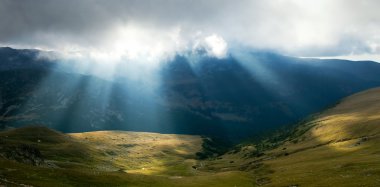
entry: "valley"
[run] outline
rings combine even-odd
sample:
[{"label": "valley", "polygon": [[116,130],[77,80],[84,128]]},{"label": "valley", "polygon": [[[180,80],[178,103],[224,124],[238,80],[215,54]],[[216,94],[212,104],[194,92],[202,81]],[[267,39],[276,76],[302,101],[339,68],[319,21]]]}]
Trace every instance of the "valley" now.
[{"label": "valley", "polygon": [[338,186],[342,184],[346,186],[380,186],[380,147],[377,142],[380,141],[380,89],[376,88],[355,94],[344,99],[335,106],[309,117],[292,128],[278,132],[258,142],[245,142],[237,145],[224,154],[220,155],[212,155],[205,159],[201,159],[196,156],[198,152],[204,151],[205,138],[200,136],[118,131],[101,131],[65,134],[43,127],[32,126],[0,131],[0,184],[12,186],[50,186],[58,184],[62,186],[106,186],[113,184],[119,186]]}]

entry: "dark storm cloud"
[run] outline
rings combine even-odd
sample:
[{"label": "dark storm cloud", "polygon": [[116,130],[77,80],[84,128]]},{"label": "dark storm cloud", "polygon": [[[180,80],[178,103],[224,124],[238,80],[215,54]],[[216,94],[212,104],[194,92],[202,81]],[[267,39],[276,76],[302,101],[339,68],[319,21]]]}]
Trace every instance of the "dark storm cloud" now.
[{"label": "dark storm cloud", "polygon": [[[225,41],[230,46],[235,44],[252,47],[270,49],[293,55],[307,56],[361,54],[361,53],[376,54],[380,52],[380,14],[378,10],[380,2],[375,0],[356,1],[352,0],[323,0],[319,1],[299,0],[275,0],[271,1],[247,0],[238,1],[216,0],[83,0],[0,0],[0,44],[4,45],[32,47],[37,47],[55,50],[84,50],[88,49],[95,50],[119,41],[124,37],[125,42],[147,43],[156,41],[157,50],[167,52],[182,46],[200,44],[207,43],[205,38],[214,38],[210,45],[220,44],[219,38]],[[127,45],[121,49],[132,50]],[[141,50],[147,49],[147,46],[140,46]],[[120,33],[131,36],[129,38]]]}]

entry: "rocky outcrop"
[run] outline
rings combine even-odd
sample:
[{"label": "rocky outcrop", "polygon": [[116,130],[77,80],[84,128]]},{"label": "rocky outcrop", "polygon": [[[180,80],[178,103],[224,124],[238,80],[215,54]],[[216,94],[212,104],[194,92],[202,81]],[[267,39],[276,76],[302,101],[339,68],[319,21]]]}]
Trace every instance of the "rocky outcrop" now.
[{"label": "rocky outcrop", "polygon": [[23,144],[19,144],[21,145],[4,146],[0,147],[0,156],[7,159],[16,161],[22,163],[38,166],[44,165],[44,159],[39,149],[31,145]]}]

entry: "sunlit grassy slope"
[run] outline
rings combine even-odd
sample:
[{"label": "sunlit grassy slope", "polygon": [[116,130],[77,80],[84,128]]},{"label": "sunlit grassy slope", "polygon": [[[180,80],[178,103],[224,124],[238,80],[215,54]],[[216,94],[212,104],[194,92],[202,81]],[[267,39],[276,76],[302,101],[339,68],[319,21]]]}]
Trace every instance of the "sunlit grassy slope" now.
[{"label": "sunlit grassy slope", "polygon": [[[253,183],[249,174],[241,171],[216,172],[200,171],[192,166],[204,164],[196,159],[195,153],[202,150],[202,138],[197,136],[115,131],[105,131],[70,134],[64,134],[42,127],[27,127],[6,131],[0,133],[0,184],[15,185],[25,184],[35,186],[236,186],[249,186]],[[25,162],[26,158],[36,159],[33,151],[22,149],[26,145],[38,149],[44,159],[44,163],[37,166]],[[6,155],[12,156],[5,160]],[[10,150],[19,150],[15,152]]]},{"label": "sunlit grassy slope", "polygon": [[192,175],[193,173],[192,166],[196,164],[195,155],[196,152],[201,151],[202,139],[198,136],[150,133],[138,132],[112,131],[97,131],[99,132],[94,132],[70,134],[70,136],[84,144],[94,148],[95,150],[104,153],[97,157],[103,160],[111,160],[115,168],[109,168],[110,170],[115,169],[129,173],[135,173],[151,175],[151,174],[160,175],[168,175],[172,174],[179,175]]},{"label": "sunlit grassy slope", "polygon": [[[245,145],[241,147],[240,151],[224,155],[221,159],[210,162],[208,167],[212,169],[227,170],[244,170],[256,174],[256,184],[263,186],[374,186],[380,186],[380,89],[374,89],[356,94],[343,100],[336,106],[312,117],[307,121],[300,125],[284,140],[280,142],[271,142],[269,141],[261,143],[269,147],[273,146],[277,148],[271,150],[267,149],[260,154],[256,149],[259,146],[251,145]],[[280,147],[275,145],[280,143]]]},{"label": "sunlit grassy slope", "polygon": [[[286,136],[275,140],[267,140],[257,144],[246,143],[220,157],[204,160],[197,160],[194,154],[202,150],[202,138],[198,136],[117,131],[104,131],[69,134],[64,134],[41,127],[28,127],[0,132],[0,184],[15,185],[25,184],[36,186],[218,186],[225,187],[267,186],[380,186],[380,108],[380,89],[372,89],[346,98],[334,107],[313,116],[303,122],[292,130],[287,131]],[[38,149],[44,160],[41,164],[32,164],[23,158],[39,159],[33,148],[25,148],[25,145]]]}]

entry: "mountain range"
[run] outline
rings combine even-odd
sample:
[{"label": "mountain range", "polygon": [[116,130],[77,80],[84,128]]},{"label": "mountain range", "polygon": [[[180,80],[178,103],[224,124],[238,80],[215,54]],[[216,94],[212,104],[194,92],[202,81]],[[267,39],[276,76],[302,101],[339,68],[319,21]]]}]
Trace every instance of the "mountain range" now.
[{"label": "mountain range", "polygon": [[[67,133],[100,130],[121,130],[200,135],[226,139],[235,142],[297,122],[309,115],[336,104],[342,98],[357,92],[380,85],[380,64],[372,61],[326,60],[288,57],[270,52],[249,50],[229,54],[226,58],[220,59],[201,54],[185,55],[179,54],[161,65],[153,79],[160,84],[154,84],[145,79],[131,79],[120,70],[113,79],[106,79],[90,72],[78,72],[67,64],[63,65],[60,60],[41,57],[39,50],[21,50],[9,48],[0,48],[0,123],[3,128],[38,124]],[[116,69],[123,69],[122,65]],[[143,77],[152,75],[138,75]]]}]

